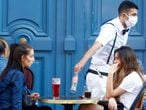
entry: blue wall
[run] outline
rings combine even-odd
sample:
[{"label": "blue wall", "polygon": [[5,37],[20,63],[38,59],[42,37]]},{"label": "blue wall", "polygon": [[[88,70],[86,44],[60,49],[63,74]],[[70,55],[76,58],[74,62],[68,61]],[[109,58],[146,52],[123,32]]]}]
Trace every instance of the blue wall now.
[{"label": "blue wall", "polygon": [[[115,17],[117,14],[117,9],[119,5],[122,0],[0,0],[0,35],[6,38],[9,43],[18,42],[21,37],[25,37],[28,41],[35,49],[35,62],[31,68],[35,74],[35,84],[34,90],[40,92],[41,96],[52,96],[51,85],[51,78],[55,76],[61,77],[61,96],[69,96],[71,95],[69,91],[71,83],[71,79],[73,74],[73,67],[79,60],[83,55],[86,50],[91,46],[95,39],[98,35],[101,24],[111,18]],[[145,45],[146,37],[146,4],[146,0],[132,0],[139,5],[139,21],[137,25],[132,30],[129,38],[128,45],[132,46],[135,50],[138,56],[141,60],[145,68],[146,66],[146,43]],[[89,64],[89,61],[83,69],[79,75],[79,81],[78,90],[75,96],[82,95],[83,86],[84,82],[84,77]],[[56,106],[50,105],[56,110],[61,110],[64,108],[60,105]]]}]

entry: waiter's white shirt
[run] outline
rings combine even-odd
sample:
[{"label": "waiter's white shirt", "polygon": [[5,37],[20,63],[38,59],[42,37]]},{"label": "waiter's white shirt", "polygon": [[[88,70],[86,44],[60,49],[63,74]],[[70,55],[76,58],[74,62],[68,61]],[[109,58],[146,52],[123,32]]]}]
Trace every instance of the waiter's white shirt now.
[{"label": "waiter's white shirt", "polygon": [[[128,35],[129,31],[123,35],[122,32],[124,29],[119,19],[119,17],[118,17],[114,19],[105,24],[101,27],[101,30],[98,37],[97,36],[96,41],[100,42],[103,46],[92,56],[91,62],[90,69],[97,70],[103,72],[108,72],[109,67],[110,66],[108,65],[113,63],[113,57],[114,59],[113,53],[114,55],[114,50],[121,47],[121,46],[126,45],[128,39]],[[117,32],[117,36],[115,45],[110,58],[109,63],[110,64],[106,64],[108,59],[108,57],[112,47],[116,34]],[[110,24],[111,23],[113,24]]]}]

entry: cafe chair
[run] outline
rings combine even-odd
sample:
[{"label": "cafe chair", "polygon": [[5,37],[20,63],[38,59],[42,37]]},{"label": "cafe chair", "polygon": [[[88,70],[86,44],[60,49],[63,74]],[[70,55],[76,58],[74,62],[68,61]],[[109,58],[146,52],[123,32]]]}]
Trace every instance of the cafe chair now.
[{"label": "cafe chair", "polygon": [[[25,68],[24,71],[24,73],[26,81],[26,85],[28,89],[33,90],[34,79],[34,75],[33,71],[29,68]],[[34,106],[27,107],[23,110],[52,110],[52,108],[48,106],[44,106],[43,104],[43,106],[33,105]]]},{"label": "cafe chair", "polygon": [[31,69],[27,68],[26,69],[25,67],[24,72],[26,83],[27,88],[31,90],[33,89],[34,79],[34,74]]},{"label": "cafe chair", "polygon": [[143,103],[145,90],[146,86],[146,82],[144,82],[143,86],[139,93],[132,104],[130,108],[130,110],[134,110],[136,108],[140,109],[141,110],[142,110],[142,105]]},{"label": "cafe chair", "polygon": [[[146,86],[146,82],[145,81],[142,88],[133,102],[129,110],[136,110],[134,109],[138,110],[142,110],[142,106],[144,98],[144,94]],[[108,101],[104,100],[100,100],[100,102],[99,100],[97,104],[102,105],[104,108],[104,110],[108,110]],[[122,106],[122,104],[120,103],[117,104],[118,107]],[[119,110],[120,109],[118,109],[118,110]],[[122,110],[122,109],[121,108],[121,110]]]}]

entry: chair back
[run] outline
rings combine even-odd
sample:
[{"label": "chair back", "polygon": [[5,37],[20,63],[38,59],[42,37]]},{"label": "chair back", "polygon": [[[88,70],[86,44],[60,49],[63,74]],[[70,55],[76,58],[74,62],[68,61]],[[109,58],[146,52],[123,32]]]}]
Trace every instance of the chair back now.
[{"label": "chair back", "polygon": [[32,69],[26,68],[24,69],[24,73],[26,81],[26,85],[28,89],[32,90],[33,89],[34,77],[34,73],[30,70]]},{"label": "chair back", "polygon": [[137,104],[143,96],[145,91],[146,86],[146,82],[144,82],[142,89],[140,91],[132,104],[129,110],[134,110],[135,109]]}]

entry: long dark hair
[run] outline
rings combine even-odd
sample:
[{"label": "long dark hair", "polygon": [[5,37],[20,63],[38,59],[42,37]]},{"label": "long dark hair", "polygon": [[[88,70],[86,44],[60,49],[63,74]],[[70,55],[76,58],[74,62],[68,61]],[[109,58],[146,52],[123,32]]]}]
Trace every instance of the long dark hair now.
[{"label": "long dark hair", "polygon": [[16,69],[23,72],[22,62],[21,61],[21,57],[24,55],[28,55],[31,49],[33,49],[30,45],[26,44],[12,44],[10,47],[10,54],[6,68],[5,68],[0,77],[0,80],[2,80],[7,74],[11,69]]},{"label": "long dark hair", "polygon": [[114,88],[118,87],[121,82],[122,82],[123,78],[129,74],[134,71],[138,73],[142,79],[143,81],[142,74],[143,72],[139,64],[135,53],[133,49],[127,46],[123,46],[121,47],[116,50],[115,49],[114,55],[114,57],[116,53],[117,54],[119,58],[121,63],[119,68],[118,70],[114,75]]}]

